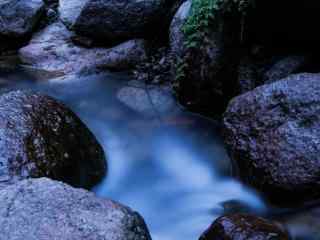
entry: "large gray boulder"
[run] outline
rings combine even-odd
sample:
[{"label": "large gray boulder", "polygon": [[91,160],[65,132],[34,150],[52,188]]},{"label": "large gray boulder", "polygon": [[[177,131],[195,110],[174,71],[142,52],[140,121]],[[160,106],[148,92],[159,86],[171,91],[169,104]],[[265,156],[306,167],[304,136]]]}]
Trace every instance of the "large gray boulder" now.
[{"label": "large gray boulder", "polygon": [[50,180],[45,178],[39,179],[25,180],[4,189],[0,191],[0,199],[1,203],[0,212],[0,240],[98,240],[151,240],[146,226],[141,216],[129,208],[120,204],[107,199],[101,199],[84,190],[73,188],[65,184]]},{"label": "large gray boulder", "polygon": [[146,44],[144,40],[140,39],[131,40],[109,49],[105,48],[87,48],[75,45],[72,39],[75,35],[67,29],[61,22],[57,22],[51,25],[50,25],[35,35],[28,45],[19,50],[19,57],[23,63],[38,70],[49,72],[55,75],[60,75],[77,72],[88,69],[97,68],[110,68],[120,70],[131,68],[146,58]]},{"label": "large gray boulder", "polygon": [[152,31],[159,27],[159,23],[165,22],[164,17],[172,4],[173,6],[173,1],[163,0],[89,0],[84,7],[79,9],[80,13],[73,26],[74,30],[78,33],[102,42],[106,44],[109,43],[117,42],[128,39],[143,37]]},{"label": "large gray boulder", "polygon": [[264,193],[272,202],[287,205],[320,199],[320,96],[320,74],[297,74],[271,84],[262,86],[235,98],[230,103],[223,120],[225,135],[225,140],[235,167],[236,172],[242,180]]},{"label": "large gray boulder", "polygon": [[50,97],[26,91],[14,91],[1,95],[0,100],[0,187],[28,178],[48,177],[53,179],[60,180],[77,187],[89,188],[93,186],[102,179],[106,172],[106,162],[104,151],[91,132],[77,116],[68,108],[63,104],[56,100]]},{"label": "large gray boulder", "polygon": [[41,15],[44,11],[44,4],[42,0],[2,0],[0,3],[0,38],[12,38],[16,39],[25,37],[31,33],[36,25],[40,19]]}]

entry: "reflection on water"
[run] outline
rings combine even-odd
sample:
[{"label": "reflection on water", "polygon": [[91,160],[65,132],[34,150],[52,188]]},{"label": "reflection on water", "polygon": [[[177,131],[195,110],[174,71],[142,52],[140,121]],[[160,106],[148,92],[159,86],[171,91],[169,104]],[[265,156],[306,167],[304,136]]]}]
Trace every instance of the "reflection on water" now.
[{"label": "reflection on water", "polygon": [[5,77],[11,81],[7,88],[30,88],[45,92],[63,101],[75,111],[94,133],[103,146],[108,157],[109,171],[107,178],[93,190],[100,196],[111,198],[128,205],[141,213],[146,220],[154,240],[195,240],[223,210],[222,203],[229,200],[239,200],[257,210],[262,210],[263,206],[257,197],[234,180],[227,177],[229,170],[229,161],[219,135],[216,123],[202,117],[185,112],[176,106],[174,111],[163,113],[159,116],[147,117],[140,114],[119,101],[116,95],[119,89],[126,86],[128,78],[124,75],[100,75],[84,77],[80,80],[75,77],[67,78],[54,81],[38,83],[33,82],[30,77],[23,76],[27,81],[17,81],[17,75],[11,75]]}]

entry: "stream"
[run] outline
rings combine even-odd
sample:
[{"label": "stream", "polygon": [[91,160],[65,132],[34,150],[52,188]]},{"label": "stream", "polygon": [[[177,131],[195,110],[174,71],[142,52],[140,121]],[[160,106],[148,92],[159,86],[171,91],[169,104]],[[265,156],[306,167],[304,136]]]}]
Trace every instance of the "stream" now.
[{"label": "stream", "polygon": [[92,131],[102,145],[107,156],[109,169],[106,178],[97,186],[93,189],[99,196],[113,199],[129,206],[139,212],[145,219],[154,240],[194,240],[219,216],[223,214],[225,203],[235,201],[258,212],[264,210],[264,205],[255,194],[230,177],[230,163],[219,132],[218,124],[210,120],[188,112],[178,105],[170,95],[165,96],[173,103],[169,111],[163,113],[156,110],[154,115],[145,115],[120,101],[116,92],[130,84],[130,78],[125,74],[96,74],[88,75],[79,79],[75,76],[54,80],[38,79],[24,71],[15,69],[14,71],[6,71],[0,72],[0,83],[4,92],[10,89],[30,89],[43,92],[60,100],[76,112]]}]

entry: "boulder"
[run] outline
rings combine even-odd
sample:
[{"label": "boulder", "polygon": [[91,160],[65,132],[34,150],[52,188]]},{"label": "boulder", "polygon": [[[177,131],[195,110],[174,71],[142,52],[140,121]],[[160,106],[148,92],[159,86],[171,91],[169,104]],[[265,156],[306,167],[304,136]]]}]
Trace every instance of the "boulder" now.
[{"label": "boulder", "polygon": [[111,200],[98,198],[91,193],[81,189],[75,189],[65,184],[44,178],[21,181],[0,191],[0,199],[1,203],[0,214],[0,228],[1,234],[0,239],[13,240],[51,240],[55,239],[64,240],[138,240],[151,240],[148,230],[141,216],[129,208]]},{"label": "boulder", "polygon": [[59,0],[59,15],[61,20],[64,24],[70,28],[74,25],[82,10],[85,5],[89,0]]},{"label": "boulder", "polygon": [[0,38],[12,39],[16,39],[23,38],[30,34],[33,30],[39,21],[41,16],[44,11],[44,4],[42,0],[2,0],[0,3]]},{"label": "boulder", "polygon": [[80,13],[73,26],[74,30],[79,34],[89,37],[105,44],[110,44],[121,41],[134,38],[141,38],[153,32],[161,26],[161,22],[166,22],[163,18],[174,1],[164,0],[125,0],[127,1],[119,0],[89,0],[83,7],[76,10]]},{"label": "boulder", "polygon": [[263,83],[271,83],[280,79],[285,78],[292,74],[297,73],[298,73],[300,69],[306,65],[307,63],[308,58],[306,56],[300,55],[290,55],[292,56],[287,56],[280,59],[273,64],[264,74],[263,79]]},{"label": "boulder", "polygon": [[53,179],[60,180],[77,187],[90,188],[103,178],[106,172],[106,162],[104,151],[91,132],[79,118],[69,109],[65,105],[50,97],[26,91],[13,91],[0,96],[0,150],[1,154],[0,163],[0,186],[11,184],[23,179],[29,178],[48,177]]},{"label": "boulder", "polygon": [[251,215],[245,214],[231,214],[220,217],[216,220],[205,233],[201,236],[199,240],[223,240],[221,239],[230,240],[288,240],[290,239],[287,233],[280,227],[272,222],[262,218]]},{"label": "boulder", "polygon": [[75,45],[72,39],[75,36],[60,22],[56,22],[36,34],[28,45],[18,51],[22,62],[39,70],[55,73],[57,75],[61,75],[99,67],[117,69],[121,69],[121,70],[133,67],[139,62],[144,60],[146,57],[145,41],[140,39],[132,40],[110,49],[102,48],[87,48]]},{"label": "boulder", "polygon": [[293,75],[268,85],[264,85],[233,99],[229,105],[223,119],[225,141],[234,164],[235,173],[245,182],[264,193],[272,203],[289,205],[301,203],[307,201],[319,200],[320,194],[320,143],[320,74],[306,74]]},{"label": "boulder", "polygon": [[170,40],[170,48],[172,53],[177,57],[182,57],[186,51],[185,46],[185,42],[186,40],[185,35],[183,31],[183,27],[187,20],[190,15],[192,2],[191,0],[186,0],[180,7],[174,17],[170,26],[170,36],[169,34]]},{"label": "boulder", "polygon": [[[189,2],[185,2],[178,11],[171,25],[171,31],[170,35],[171,43],[171,49],[177,48],[172,53],[176,63],[173,70],[173,77],[176,81],[176,90],[180,102],[190,110],[204,114],[211,115],[213,107],[215,110],[215,114],[220,114],[225,110],[227,103],[234,94],[234,87],[237,76],[237,67],[239,60],[238,52],[235,47],[238,43],[238,39],[236,36],[238,29],[234,25],[238,25],[239,21],[236,16],[229,18],[223,14],[222,10],[215,13],[215,18],[207,20],[206,27],[200,26],[204,21],[201,14],[197,14],[196,9],[190,10]],[[188,26],[189,32],[184,32],[183,26]],[[189,20],[198,23],[185,23]],[[200,24],[197,26],[193,25]],[[190,13],[195,13],[196,15]]]}]

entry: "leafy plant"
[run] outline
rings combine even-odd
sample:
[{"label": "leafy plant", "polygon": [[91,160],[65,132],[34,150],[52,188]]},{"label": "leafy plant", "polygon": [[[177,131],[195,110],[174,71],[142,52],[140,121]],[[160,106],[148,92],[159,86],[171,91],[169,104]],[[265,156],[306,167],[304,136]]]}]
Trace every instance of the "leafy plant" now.
[{"label": "leafy plant", "polygon": [[[237,11],[244,15],[246,14],[247,10],[253,4],[255,0],[192,0],[191,13],[183,27],[183,31],[186,37],[185,44],[186,49],[195,49],[201,47],[204,41],[214,26],[216,20],[219,14],[224,12],[228,12]],[[176,81],[182,80],[186,76],[185,72],[187,68],[187,64],[186,64],[184,59],[180,59],[177,63]]]}]

